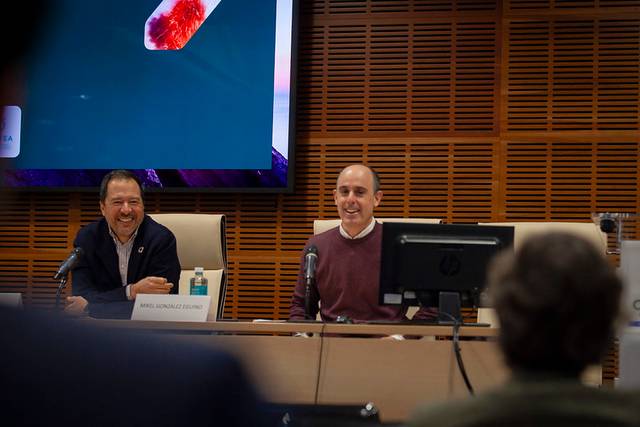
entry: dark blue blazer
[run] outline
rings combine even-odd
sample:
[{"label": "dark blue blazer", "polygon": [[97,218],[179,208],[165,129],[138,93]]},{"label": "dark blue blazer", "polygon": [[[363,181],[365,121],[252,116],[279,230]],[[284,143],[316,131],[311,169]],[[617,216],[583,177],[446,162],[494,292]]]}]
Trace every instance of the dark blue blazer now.
[{"label": "dark blue blazer", "polygon": [[[83,227],[78,233],[74,242],[74,247],[81,247],[84,252],[78,264],[73,270],[72,282],[73,286],[73,294],[82,296],[92,303],[100,303],[122,301],[127,301],[125,289],[122,285],[119,270],[116,248],[108,229],[108,222],[103,218]],[[127,283],[132,284],[148,276],[155,276],[164,277],[174,285],[171,292],[177,294],[181,267],[177,253],[176,239],[172,232],[164,226],[156,222],[146,214],[136,236],[128,264]]]}]

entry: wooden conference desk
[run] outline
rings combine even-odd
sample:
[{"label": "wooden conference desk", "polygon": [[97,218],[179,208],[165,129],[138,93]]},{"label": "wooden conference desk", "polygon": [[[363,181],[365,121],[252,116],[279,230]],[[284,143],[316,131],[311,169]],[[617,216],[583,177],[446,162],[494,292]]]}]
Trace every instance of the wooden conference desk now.
[{"label": "wooden conference desk", "polygon": [[[226,349],[240,358],[265,398],[270,401],[284,403],[357,404],[372,402],[379,408],[382,422],[405,421],[420,404],[459,397],[466,397],[468,393],[457,367],[451,341],[452,328],[444,326],[406,325],[359,325],[269,322],[207,322],[203,323],[116,321],[99,321],[101,325],[155,331],[169,334],[178,338]],[[505,379],[507,374],[495,343],[496,329],[472,327],[464,327],[460,329],[462,355],[468,375],[476,391],[497,385]],[[380,335],[400,334],[424,337],[399,341],[378,338]],[[308,332],[314,335],[309,338],[290,336],[295,332]]]}]

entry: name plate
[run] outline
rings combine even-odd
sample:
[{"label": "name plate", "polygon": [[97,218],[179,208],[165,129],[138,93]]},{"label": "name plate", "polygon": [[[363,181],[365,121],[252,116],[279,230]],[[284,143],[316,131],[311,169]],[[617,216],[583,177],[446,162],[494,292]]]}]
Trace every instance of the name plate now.
[{"label": "name plate", "polygon": [[15,308],[22,308],[22,293],[0,293],[0,305],[7,306]]},{"label": "name plate", "polygon": [[172,321],[203,322],[207,320],[211,298],[210,296],[180,295],[166,295],[144,294],[137,294],[131,320]]}]

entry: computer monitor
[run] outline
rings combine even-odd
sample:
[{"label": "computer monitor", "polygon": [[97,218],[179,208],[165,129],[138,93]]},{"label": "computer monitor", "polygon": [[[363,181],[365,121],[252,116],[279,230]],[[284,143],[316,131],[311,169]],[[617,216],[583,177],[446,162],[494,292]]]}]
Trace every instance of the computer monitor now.
[{"label": "computer monitor", "polygon": [[514,227],[505,226],[425,224],[421,223],[383,223],[379,303],[387,305],[420,305],[430,307],[439,307],[439,321],[450,321],[460,318],[460,307],[477,307],[486,282],[486,270],[491,259],[500,251],[513,246]]}]

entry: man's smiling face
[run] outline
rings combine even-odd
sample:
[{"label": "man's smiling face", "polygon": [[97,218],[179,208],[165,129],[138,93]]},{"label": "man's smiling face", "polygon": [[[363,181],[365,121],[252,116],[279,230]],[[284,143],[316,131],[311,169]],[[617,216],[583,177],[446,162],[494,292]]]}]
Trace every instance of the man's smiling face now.
[{"label": "man's smiling face", "polygon": [[100,208],[111,229],[121,242],[125,244],[138,227],[144,218],[144,207],[140,189],[136,181],[129,179],[112,179],[107,186],[107,193],[104,201],[100,201]]},{"label": "man's smiling face", "polygon": [[346,168],[341,172],[337,182],[337,187],[334,191],[334,200],[338,210],[339,215],[342,221],[342,225],[349,235],[355,236],[359,233],[371,222],[374,208],[378,206],[382,197],[382,191],[374,191],[374,186],[373,175],[370,169],[362,165],[354,165]]}]

